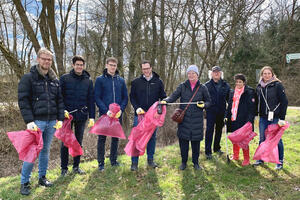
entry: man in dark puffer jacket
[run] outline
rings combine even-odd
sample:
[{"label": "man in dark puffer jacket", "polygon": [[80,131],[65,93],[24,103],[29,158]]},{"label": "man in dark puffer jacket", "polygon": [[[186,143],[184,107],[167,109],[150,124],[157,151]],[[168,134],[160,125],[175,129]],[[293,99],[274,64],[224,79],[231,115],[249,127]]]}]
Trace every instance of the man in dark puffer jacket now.
[{"label": "man in dark puffer jacket", "polygon": [[[41,48],[38,53],[37,58],[38,65],[32,67],[29,73],[25,74],[21,79],[18,86],[18,102],[21,113],[24,120],[27,125],[27,129],[32,130],[37,130],[38,127],[42,131],[43,143],[43,148],[39,155],[39,185],[49,187],[53,185],[45,178],[47,170],[51,143],[55,131],[54,124],[56,128],[61,128],[64,117],[64,106],[60,88],[55,72],[51,68],[53,57],[52,53],[48,50],[44,48]],[[30,195],[30,189],[29,182],[34,163],[24,162],[23,163],[21,174],[21,188],[20,193],[23,195]]]},{"label": "man in dark puffer jacket", "polygon": [[[93,83],[88,72],[84,70],[85,66],[85,61],[83,57],[77,55],[72,58],[72,65],[73,69],[67,74],[63,75],[60,79],[60,84],[64,101],[65,108],[67,113],[71,112],[73,119],[70,126],[75,127],[75,134],[76,138],[80,145],[82,145],[83,136],[87,117],[89,117],[89,122],[88,127],[92,127],[94,125],[95,111],[94,96]],[[68,173],[68,160],[69,156],[68,152],[68,148],[62,143],[61,148],[61,175],[64,176]],[[79,167],[80,160],[80,156],[76,156],[73,160],[73,172],[79,174],[85,174]]]}]

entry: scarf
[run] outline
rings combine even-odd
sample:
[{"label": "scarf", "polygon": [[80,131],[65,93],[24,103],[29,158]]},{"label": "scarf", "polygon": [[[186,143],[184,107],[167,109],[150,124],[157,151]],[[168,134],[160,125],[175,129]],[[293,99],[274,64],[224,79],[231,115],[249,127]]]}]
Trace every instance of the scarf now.
[{"label": "scarf", "polygon": [[193,82],[189,80],[191,86],[192,92],[195,87],[197,82],[197,80],[193,81]]},{"label": "scarf", "polygon": [[269,81],[265,82],[264,82],[262,78],[260,79],[259,84],[260,84],[262,88],[264,88],[270,83],[277,80],[279,81],[279,79],[276,79],[278,78],[274,75]]},{"label": "scarf", "polygon": [[240,98],[244,91],[245,86],[240,89],[236,88],[235,89],[233,98],[233,102],[231,111],[232,115],[231,117],[231,121],[235,121],[237,117],[237,112]]}]

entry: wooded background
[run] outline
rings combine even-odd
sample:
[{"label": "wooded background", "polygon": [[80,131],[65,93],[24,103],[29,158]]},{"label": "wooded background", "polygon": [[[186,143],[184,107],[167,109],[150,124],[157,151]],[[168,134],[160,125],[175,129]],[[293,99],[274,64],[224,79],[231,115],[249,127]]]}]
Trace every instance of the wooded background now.
[{"label": "wooded background", "polygon": [[[36,63],[36,52],[42,47],[46,47],[54,52],[55,58],[53,68],[59,76],[71,70],[71,57],[77,53],[86,57],[86,66],[93,80],[102,73],[105,65],[105,59],[110,56],[117,57],[119,61],[118,68],[125,79],[129,90],[131,81],[141,73],[139,64],[142,59],[149,59],[154,64],[154,69],[160,76],[164,82],[166,91],[169,95],[186,76],[185,70],[189,64],[195,64],[199,66],[201,83],[208,80],[208,70],[215,65],[221,66],[225,75],[224,79],[228,81],[233,88],[233,76],[237,73],[245,73],[250,86],[255,87],[257,83],[256,77],[257,71],[266,65],[271,66],[285,86],[289,101],[289,105],[300,105],[300,94],[298,86],[300,79],[300,60],[293,60],[287,65],[286,60],[286,53],[300,53],[300,12],[299,1],[294,0],[144,0],[23,0],[0,0],[0,101],[1,105],[0,126],[1,151],[6,152],[12,149],[4,133],[11,130],[21,130],[25,125],[15,104],[17,100],[17,84],[21,76],[28,71],[32,65]],[[165,131],[174,134],[176,127],[172,124],[164,127]],[[132,120],[125,116],[125,129],[129,128]],[[126,112],[128,117],[132,115],[132,109],[129,104]],[[170,136],[164,136],[165,140],[170,140]]]}]

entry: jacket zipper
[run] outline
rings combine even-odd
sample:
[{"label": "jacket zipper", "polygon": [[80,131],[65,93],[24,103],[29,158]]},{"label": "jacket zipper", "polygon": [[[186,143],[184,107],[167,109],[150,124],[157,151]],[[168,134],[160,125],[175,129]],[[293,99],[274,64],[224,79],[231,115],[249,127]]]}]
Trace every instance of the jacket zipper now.
[{"label": "jacket zipper", "polygon": [[112,75],[112,79],[113,89],[113,95],[114,103],[116,103],[115,98],[115,93],[114,80]]},{"label": "jacket zipper", "polygon": [[49,122],[49,93],[47,79],[45,82],[45,88],[46,86],[45,90],[46,88],[47,98],[47,118]]}]

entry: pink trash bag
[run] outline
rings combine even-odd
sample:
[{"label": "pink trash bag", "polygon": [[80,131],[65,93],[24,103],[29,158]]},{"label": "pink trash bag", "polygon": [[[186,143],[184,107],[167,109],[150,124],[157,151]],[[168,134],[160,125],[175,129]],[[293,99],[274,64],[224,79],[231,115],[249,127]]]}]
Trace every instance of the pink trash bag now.
[{"label": "pink trash bag", "polygon": [[83,151],[82,148],[78,142],[74,133],[71,127],[71,122],[73,118],[73,116],[71,115],[69,115],[69,119],[65,118],[65,119],[61,128],[57,130],[56,131],[54,135],[65,144],[63,145],[68,148],[69,152],[69,154],[73,157],[80,156],[78,155],[83,155]]},{"label": "pink trash bag", "polygon": [[109,105],[109,110],[112,112],[113,116],[113,117],[110,117],[106,114],[102,115],[97,121],[93,127],[91,128],[89,132],[93,134],[100,135],[109,136],[118,138],[122,139],[126,139],[125,134],[119,121],[120,120],[114,117],[119,111],[120,111],[120,107],[118,104],[114,103],[113,103]]},{"label": "pink trash bag", "polygon": [[43,142],[42,133],[40,129],[36,130],[38,131],[28,130],[18,131],[12,132],[8,132],[7,134],[10,140],[19,154],[19,159],[27,162],[34,163],[39,154],[43,147]]},{"label": "pink trash bag", "polygon": [[[157,102],[152,105],[136,127],[133,128],[129,136],[129,141],[126,146],[124,150],[128,156],[140,156],[144,154],[145,153],[145,149],[153,133],[157,127],[157,126],[161,127],[164,123],[166,112],[166,106],[162,106],[162,114],[158,114],[157,111],[158,102]],[[141,115],[140,118],[142,117]]]},{"label": "pink trash bag", "polygon": [[232,144],[236,144],[243,149],[248,150],[249,148],[249,142],[257,135],[256,133],[252,131],[252,124],[251,122],[247,122],[244,126],[233,132],[229,135],[228,134],[228,139],[231,140]]},{"label": "pink trash bag", "polygon": [[262,160],[265,162],[267,162],[281,164],[279,161],[278,147],[278,143],[284,132],[289,126],[288,122],[286,125],[281,127],[277,124],[273,124],[269,125],[267,129],[265,131],[265,137],[266,137],[265,141],[260,144],[256,151],[254,155],[253,160]]}]

